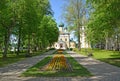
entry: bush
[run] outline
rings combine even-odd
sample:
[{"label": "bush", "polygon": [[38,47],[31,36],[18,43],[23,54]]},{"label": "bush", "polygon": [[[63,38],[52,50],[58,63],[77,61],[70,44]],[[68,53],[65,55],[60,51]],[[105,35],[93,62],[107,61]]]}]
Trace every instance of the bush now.
[{"label": "bush", "polygon": [[77,48],[73,48],[73,51],[77,51],[78,49]]},{"label": "bush", "polygon": [[74,50],[72,49],[74,48],[70,48],[70,51]]},{"label": "bush", "polygon": [[55,48],[51,48],[48,50],[55,50]]}]

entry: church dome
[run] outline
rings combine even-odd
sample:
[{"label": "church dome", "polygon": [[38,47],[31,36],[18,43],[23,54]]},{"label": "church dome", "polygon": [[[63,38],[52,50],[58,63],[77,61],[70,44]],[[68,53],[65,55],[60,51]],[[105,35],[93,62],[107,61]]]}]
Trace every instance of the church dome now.
[{"label": "church dome", "polygon": [[64,27],[64,24],[62,23],[58,26],[60,27]]},{"label": "church dome", "polygon": [[64,30],[67,30],[67,27],[65,27]]}]

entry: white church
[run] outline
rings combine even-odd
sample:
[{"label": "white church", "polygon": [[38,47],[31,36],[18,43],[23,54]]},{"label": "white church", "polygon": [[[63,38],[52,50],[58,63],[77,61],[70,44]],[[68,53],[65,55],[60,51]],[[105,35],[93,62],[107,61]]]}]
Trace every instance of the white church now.
[{"label": "white church", "polygon": [[[68,32],[66,27],[64,27],[64,24],[60,24],[59,27],[59,34],[58,43],[57,41],[54,45],[54,48],[59,49],[65,49],[72,48],[76,48],[76,42],[72,40],[70,40],[70,33]],[[85,38],[85,34],[84,31],[81,35],[81,48],[88,48],[89,46],[85,39],[87,38]],[[84,27],[81,29],[84,30]]]}]

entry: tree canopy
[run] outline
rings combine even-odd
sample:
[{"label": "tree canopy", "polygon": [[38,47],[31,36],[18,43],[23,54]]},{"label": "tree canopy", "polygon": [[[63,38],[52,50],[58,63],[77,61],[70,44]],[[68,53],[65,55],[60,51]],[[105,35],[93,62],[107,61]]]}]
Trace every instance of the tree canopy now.
[{"label": "tree canopy", "polygon": [[103,42],[106,41],[106,49],[108,49],[107,43],[109,40],[109,38],[113,38],[111,37],[116,36],[116,34],[120,33],[119,31],[120,27],[120,2],[119,0],[87,0],[88,5],[89,9],[89,20],[87,28],[87,32],[88,32],[87,36],[90,42],[91,41],[93,43]]},{"label": "tree canopy", "polygon": [[49,46],[50,46],[55,42],[57,41],[59,33],[58,32],[57,24],[53,18],[52,19],[53,12],[51,8],[50,4],[48,0],[2,0],[0,3],[0,39],[3,39],[0,41],[1,49],[3,48],[4,51],[3,56],[3,57],[7,57],[7,53],[10,43],[10,36],[14,33],[18,40],[17,47],[17,55],[19,55],[20,49],[22,47],[26,47],[28,49],[26,55],[28,55],[28,56],[34,51],[38,49],[44,49]]}]

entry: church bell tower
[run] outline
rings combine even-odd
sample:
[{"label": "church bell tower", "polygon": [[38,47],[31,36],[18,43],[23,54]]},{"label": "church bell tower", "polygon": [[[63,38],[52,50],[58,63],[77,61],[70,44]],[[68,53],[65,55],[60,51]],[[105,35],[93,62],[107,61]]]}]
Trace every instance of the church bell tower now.
[{"label": "church bell tower", "polygon": [[59,30],[61,34],[62,33],[64,29],[64,24],[62,22],[59,26]]}]

